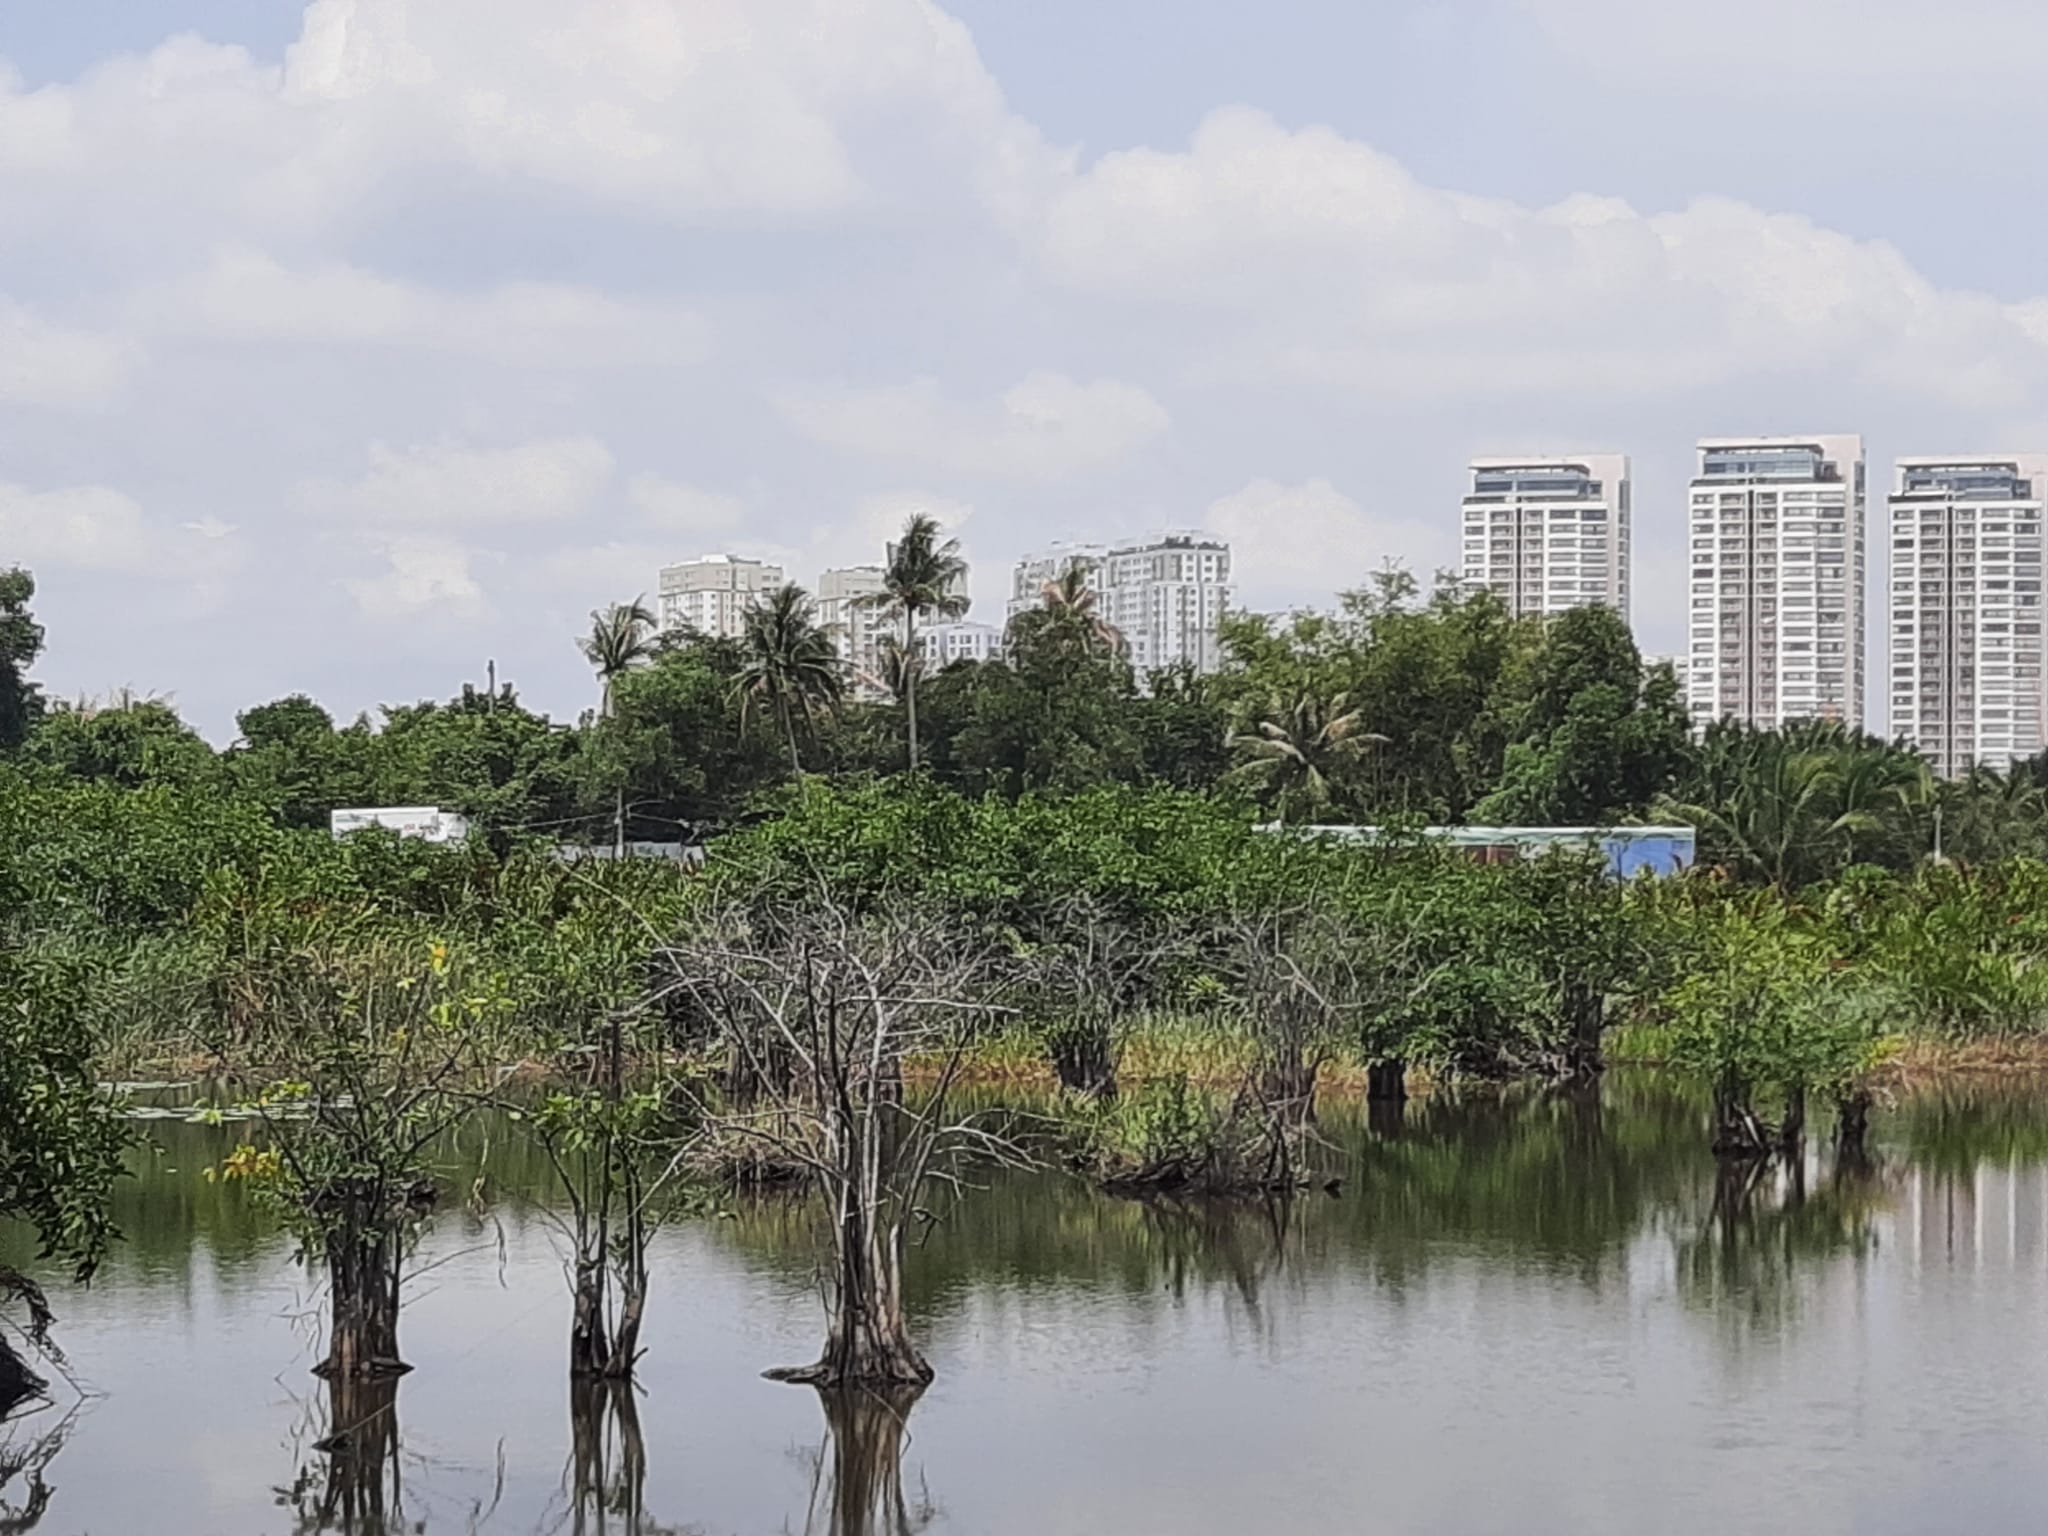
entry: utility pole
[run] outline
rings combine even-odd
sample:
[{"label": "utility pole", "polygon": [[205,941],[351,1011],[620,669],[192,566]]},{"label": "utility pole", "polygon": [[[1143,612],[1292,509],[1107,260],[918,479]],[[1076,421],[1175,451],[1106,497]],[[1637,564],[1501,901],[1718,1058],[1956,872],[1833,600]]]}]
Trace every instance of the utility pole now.
[{"label": "utility pole", "polygon": [[487,713],[494,715],[498,696],[498,690],[495,658],[487,659],[488,694]]}]

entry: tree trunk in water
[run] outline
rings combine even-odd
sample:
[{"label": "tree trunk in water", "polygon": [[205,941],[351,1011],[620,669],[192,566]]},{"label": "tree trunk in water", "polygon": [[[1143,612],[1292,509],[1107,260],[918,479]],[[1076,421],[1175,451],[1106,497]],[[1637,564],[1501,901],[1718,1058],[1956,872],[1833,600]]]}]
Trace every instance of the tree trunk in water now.
[{"label": "tree trunk in water", "polygon": [[5,1333],[0,1333],[0,1419],[4,1419],[22,1403],[41,1394],[46,1386],[45,1381],[30,1370]]},{"label": "tree trunk in water", "polygon": [[1407,1062],[1401,1058],[1386,1058],[1372,1063],[1367,1068],[1366,1098],[1371,1101],[1400,1103],[1408,1098],[1406,1084]]},{"label": "tree trunk in water", "polygon": [[1090,1009],[1078,1017],[1062,1021],[1048,1033],[1048,1046],[1055,1074],[1062,1087],[1088,1098],[1107,1100],[1117,1097],[1116,1055],[1112,1027],[1107,1015]]},{"label": "tree trunk in water", "polygon": [[601,1241],[580,1242],[575,1264],[570,1351],[571,1377],[582,1378],[601,1375],[611,1355],[605,1312],[606,1292],[606,1262]]},{"label": "tree trunk in water", "polygon": [[612,1382],[628,1382],[633,1378],[639,1353],[638,1340],[644,1315],[647,1287],[646,1255],[648,1239],[642,1208],[643,1191],[638,1171],[629,1165],[621,1180],[621,1193],[626,1205],[625,1228],[621,1243],[623,1256],[615,1280],[620,1294],[619,1314],[613,1326],[609,1353],[600,1366],[600,1375]]},{"label": "tree trunk in water", "polygon": [[399,1356],[398,1326],[405,1223],[432,1205],[432,1188],[422,1186],[395,1195],[372,1183],[333,1192],[330,1198],[332,1226],[325,1247],[332,1310],[328,1355],[314,1371],[333,1380],[362,1380],[399,1374],[410,1369]]},{"label": "tree trunk in water", "polygon": [[1859,1088],[1845,1095],[1838,1104],[1835,1144],[1838,1163],[1854,1166],[1867,1165],[1869,1158],[1867,1142],[1868,1122],[1873,1102],[1871,1092]]},{"label": "tree trunk in water", "polygon": [[1581,1079],[1597,1077],[1605,1071],[1602,1041],[1605,1019],[1605,998],[1583,983],[1573,982],[1566,985],[1563,996],[1568,1030],[1566,1049],[1565,1073],[1568,1078]]},{"label": "tree trunk in water", "polygon": [[900,1284],[900,1229],[878,1230],[857,1198],[844,1199],[836,1234],[837,1270],[827,1339],[821,1359],[812,1366],[766,1372],[770,1379],[828,1387],[925,1385],[933,1378],[933,1370],[911,1340],[902,1311]]},{"label": "tree trunk in water", "polygon": [[1714,1100],[1714,1137],[1712,1149],[1717,1157],[1736,1159],[1753,1159],[1767,1157],[1773,1149],[1771,1139],[1749,1105],[1745,1085],[1732,1077],[1725,1077],[1717,1084]]},{"label": "tree trunk in water", "polygon": [[1788,1091],[1784,1120],[1779,1132],[1779,1151],[1789,1157],[1798,1153],[1803,1143],[1806,1115],[1806,1089],[1802,1086]]},{"label": "tree trunk in water", "polygon": [[906,649],[903,660],[908,743],[908,768],[914,775],[919,765],[919,749],[916,689],[919,664],[916,642],[916,617],[914,609],[905,608]]}]

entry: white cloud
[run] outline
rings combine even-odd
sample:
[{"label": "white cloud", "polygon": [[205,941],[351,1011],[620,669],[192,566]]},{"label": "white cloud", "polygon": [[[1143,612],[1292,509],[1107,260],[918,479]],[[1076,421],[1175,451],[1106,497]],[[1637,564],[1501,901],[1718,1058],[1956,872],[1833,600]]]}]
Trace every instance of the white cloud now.
[{"label": "white cloud", "polygon": [[669,302],[624,302],[592,289],[538,282],[506,283],[473,293],[431,289],[339,262],[315,261],[289,267],[265,252],[239,247],[215,253],[206,265],[172,281],[140,287],[123,302],[123,313],[134,330],[164,339],[258,343],[284,346],[391,347],[457,353],[511,366],[579,367],[641,363],[675,365],[701,360],[707,348],[706,328],[697,316]]},{"label": "white cloud", "polygon": [[343,583],[368,620],[386,622],[424,617],[447,618],[477,617],[485,610],[484,594],[471,569],[472,553],[454,540],[435,536],[397,538],[381,542],[377,548],[384,567],[376,576],[344,579]]},{"label": "white cloud", "polygon": [[1106,379],[1080,383],[1060,373],[1040,371],[1029,375],[992,402],[960,403],[948,398],[934,379],[919,379],[908,384],[813,393],[786,393],[779,402],[791,422],[814,440],[843,451],[915,463],[952,473],[1016,479],[1054,479],[1112,463],[1168,431],[1170,418],[1159,402],[1139,386]]},{"label": "white cloud", "polygon": [[504,449],[481,449],[445,442],[398,450],[378,442],[369,446],[369,471],[354,482],[310,481],[298,488],[297,503],[307,511],[371,527],[532,524],[572,520],[590,509],[611,478],[612,454],[595,438],[585,436],[540,441]]},{"label": "white cloud", "polygon": [[628,488],[628,498],[648,526],[677,533],[715,535],[738,527],[747,513],[747,505],[741,498],[669,480],[651,473],[635,475]]},{"label": "white cloud", "polygon": [[1887,243],[1854,239],[1795,215],[1773,215],[1725,198],[1704,198],[1676,212],[1648,216],[1613,198],[1576,197],[1542,208],[1428,188],[1382,152],[1324,129],[1289,131],[1263,113],[1237,107],[1211,115],[1183,153],[1139,150],[1106,156],[1067,184],[1036,228],[1020,228],[1050,278],[1131,306],[1194,306],[1212,358],[1201,374],[1207,382],[1283,377],[1393,398],[1533,397],[1562,384],[1584,401],[1696,390],[1768,371],[1830,375],[1967,404],[2010,403],[2048,387],[2048,358],[2035,315],[1971,293],[1938,289]]},{"label": "white cloud", "polygon": [[0,207],[38,206],[47,217],[0,226],[0,250],[83,238],[107,257],[150,269],[165,250],[219,242],[317,244],[422,198],[431,205],[451,190],[494,195],[513,188],[669,220],[822,219],[879,199],[904,202],[929,193],[932,171],[997,204],[1059,162],[1007,108],[962,25],[928,0],[313,0],[281,70],[238,49],[180,36],[143,55],[110,59],[73,82],[29,90],[0,70]]},{"label": "white cloud", "polygon": [[104,405],[120,390],[135,359],[135,348],[120,339],[57,326],[0,294],[0,403],[77,409]]},{"label": "white cloud", "polygon": [[1209,504],[1204,523],[1207,532],[1232,544],[1234,582],[1244,605],[1255,608],[1302,602],[1326,603],[1335,591],[1357,587],[1390,559],[1406,567],[1427,585],[1437,566],[1455,556],[1447,536],[1435,526],[1375,518],[1323,478],[1292,486],[1261,479]]},{"label": "white cloud", "polygon": [[40,492],[0,482],[0,546],[8,562],[106,571],[145,568],[154,558],[154,537],[140,505],[131,497],[105,486],[85,486]]}]

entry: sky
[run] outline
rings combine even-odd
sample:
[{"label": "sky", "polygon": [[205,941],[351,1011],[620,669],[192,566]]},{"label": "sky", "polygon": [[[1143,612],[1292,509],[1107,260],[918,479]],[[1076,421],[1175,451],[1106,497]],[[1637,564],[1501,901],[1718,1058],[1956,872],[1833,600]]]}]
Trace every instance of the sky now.
[{"label": "sky", "polygon": [[999,620],[1011,561],[1049,542],[1197,528],[1232,540],[1243,606],[1324,605],[1391,559],[1425,573],[1455,558],[1465,460],[1482,452],[1623,451],[1635,460],[1635,629],[1647,651],[1683,650],[1685,475],[1702,434],[1862,432],[1878,508],[1895,454],[2048,450],[2048,221],[2029,156],[2048,122],[2033,63],[2048,46],[2048,9],[2030,0],[1177,0],[314,0],[82,0],[0,7],[0,563],[31,567],[50,646],[37,674],[58,697],[156,692],[220,743],[248,704],[307,691],[340,715],[455,693],[493,661],[532,705],[572,717],[594,694],[575,642],[594,606],[655,591],[659,566],[716,550],[774,558],[806,585],[828,564],[871,562],[909,511],[932,511],[973,561],[976,616]]}]

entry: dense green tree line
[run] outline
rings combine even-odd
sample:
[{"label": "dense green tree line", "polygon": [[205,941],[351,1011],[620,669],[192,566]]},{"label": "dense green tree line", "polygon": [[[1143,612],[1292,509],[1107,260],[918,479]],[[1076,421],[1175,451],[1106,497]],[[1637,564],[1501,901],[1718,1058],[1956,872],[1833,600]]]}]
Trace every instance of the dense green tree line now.
[{"label": "dense green tree line", "polygon": [[[688,839],[743,823],[767,795],[806,773],[850,781],[905,771],[913,722],[921,772],[968,796],[1071,792],[1112,784],[1202,790],[1285,822],[1456,822],[1567,825],[1673,820],[1699,829],[1702,859],[1744,880],[1797,889],[1866,863],[1905,873],[1936,854],[1970,863],[2048,853],[2048,757],[1943,783],[1910,750],[1819,721],[1766,731],[1723,722],[1695,738],[1668,669],[1645,668],[1625,625],[1606,609],[1584,608],[1546,621],[1510,619],[1493,597],[1445,588],[1425,598],[1409,576],[1384,572],[1329,613],[1231,616],[1223,628],[1224,667],[1208,676],[1183,667],[1140,678],[1076,572],[1048,586],[1041,606],[1014,619],[1001,658],[928,670],[898,646],[885,664],[895,698],[860,701],[800,587],[769,594],[737,638],[656,633],[647,611],[629,603],[600,613],[582,646],[596,673],[597,706],[577,721],[554,721],[523,706],[514,689],[465,686],[447,702],[402,704],[344,723],[297,694],[244,710],[234,744],[216,752],[159,700],[45,701],[32,676],[43,642],[25,573],[0,573],[0,753],[31,782],[161,786],[251,801],[287,827],[320,828],[337,805],[436,804],[465,813],[502,848],[522,833],[584,843]],[[904,625],[952,611],[957,556],[926,528],[899,546],[884,602]]]}]

